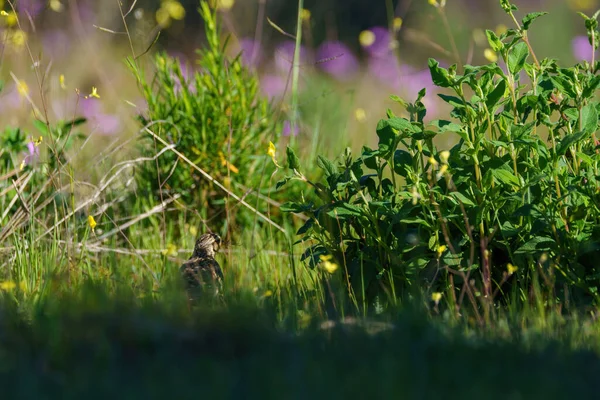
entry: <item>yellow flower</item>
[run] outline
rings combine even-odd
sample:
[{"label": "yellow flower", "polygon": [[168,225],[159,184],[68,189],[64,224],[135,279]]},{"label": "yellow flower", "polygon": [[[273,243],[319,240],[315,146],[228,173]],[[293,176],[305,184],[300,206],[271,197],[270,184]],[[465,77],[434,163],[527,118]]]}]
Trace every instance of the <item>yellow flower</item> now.
[{"label": "yellow flower", "polygon": [[507,26],[503,24],[498,24],[495,29],[495,33],[498,35],[500,35],[507,32],[508,28]]},{"label": "yellow flower", "polygon": [[438,163],[432,155],[430,158],[429,156],[428,162],[433,166],[439,165],[438,164]]},{"label": "yellow flower", "polygon": [[226,11],[231,9],[235,3],[235,0],[212,0],[211,3],[211,7],[219,9],[217,10],[222,10]]},{"label": "yellow flower", "polygon": [[437,7],[438,6],[438,2],[435,0],[428,0],[428,2],[429,4]]},{"label": "yellow flower", "polygon": [[450,152],[446,150],[443,151],[439,153],[439,157],[441,161],[443,164],[447,164],[450,154]]},{"label": "yellow flower", "polygon": [[238,173],[239,171],[239,170],[236,166],[232,164],[228,161],[225,158],[224,154],[221,152],[219,152],[219,156],[221,161],[221,165],[223,166],[227,166],[227,167],[230,171],[234,173]]},{"label": "yellow flower", "polygon": [[367,118],[365,110],[362,108],[356,108],[354,112],[356,120],[361,123],[365,122]]},{"label": "yellow flower", "polygon": [[160,7],[156,12],[155,17],[156,21],[160,26],[164,27],[168,27],[171,23],[171,18],[167,9],[163,7]]},{"label": "yellow flower", "polygon": [[63,90],[66,89],[65,79],[64,74],[61,74],[59,77],[59,82],[60,86]]},{"label": "yellow flower", "polygon": [[85,97],[88,98],[92,97],[100,99],[100,96],[97,91],[97,87],[93,86],[92,88],[92,92],[87,96]]},{"label": "yellow flower", "polygon": [[484,46],[487,42],[487,40],[486,35],[482,29],[477,28],[473,30],[472,35],[474,42],[479,46]]},{"label": "yellow flower", "polygon": [[37,147],[42,143],[43,139],[42,135],[41,137],[40,135],[39,138],[34,141],[35,148],[36,147]]},{"label": "yellow flower", "polygon": [[333,258],[332,257],[331,255],[321,255],[320,258],[323,267],[328,273],[332,274],[338,269],[338,265],[336,263],[329,261]]},{"label": "yellow flower", "polygon": [[194,226],[190,226],[189,229],[189,233],[194,237],[196,237],[198,233],[198,231],[196,227]]},{"label": "yellow flower", "polygon": [[519,268],[515,266],[510,263],[508,263],[507,266],[507,270],[509,275],[511,275],[517,271],[518,269]]},{"label": "yellow flower", "polygon": [[264,294],[264,297],[269,297],[273,295],[273,292],[271,290],[267,290]]},{"label": "yellow flower", "polygon": [[61,12],[64,8],[63,4],[59,1],[61,0],[50,0],[49,2],[49,6],[53,11],[57,12]]},{"label": "yellow flower", "polygon": [[359,42],[363,47],[367,47],[372,45],[375,41],[376,38],[374,33],[370,30],[363,30],[359,35]]},{"label": "yellow flower", "polygon": [[21,160],[23,161],[20,164],[20,171],[22,171],[26,165],[26,164],[25,160]]},{"label": "yellow flower", "polygon": [[177,255],[177,246],[171,243],[170,242],[167,246],[167,248],[162,250],[161,253],[165,256],[173,256]]},{"label": "yellow flower", "polygon": [[3,281],[1,282],[0,283],[0,289],[6,291],[10,291],[16,288],[17,284],[13,281]]},{"label": "yellow flower", "polygon": [[97,225],[97,224],[93,216],[91,215],[89,215],[88,218],[88,224],[93,231]]},{"label": "yellow flower", "polygon": [[23,97],[27,97],[29,93],[29,88],[25,81],[19,80],[17,83],[17,90],[20,96]]},{"label": "yellow flower", "polygon": [[435,292],[431,294],[431,300],[435,302],[436,306],[438,304],[442,297],[442,293],[438,292]]},{"label": "yellow flower", "polygon": [[568,0],[567,2],[569,7],[574,10],[576,11],[585,10],[591,9],[595,5],[595,1],[593,0]]},{"label": "yellow flower", "polygon": [[281,168],[281,167],[277,162],[275,158],[276,150],[276,148],[274,144],[270,141],[269,143],[269,147],[267,151],[267,155],[270,157],[277,168]]},{"label": "yellow flower", "polygon": [[311,13],[310,10],[306,9],[303,8],[301,12],[301,17],[302,21],[307,22],[309,21],[311,17]]},{"label": "yellow flower", "polygon": [[441,166],[437,174],[436,175],[436,179],[438,179],[438,180],[446,173],[448,169],[448,165],[446,164],[445,164]]},{"label": "yellow flower", "polygon": [[401,17],[395,17],[392,24],[394,31],[398,32],[401,28],[403,23],[403,21]]},{"label": "yellow flower", "polygon": [[415,205],[416,205],[418,201],[421,197],[416,186],[413,186],[412,191],[412,204]]},{"label": "yellow flower", "polygon": [[11,12],[2,11],[0,14],[1,16],[5,17],[5,23],[7,27],[12,27],[18,24],[18,17],[14,12],[10,11]]},{"label": "yellow flower", "polygon": [[442,254],[446,251],[447,248],[446,245],[439,245],[437,249],[437,258],[440,258]]},{"label": "yellow flower", "polygon": [[26,32],[22,30],[19,29],[11,33],[9,38],[12,45],[18,48],[24,46],[27,41],[28,36]]},{"label": "yellow flower", "polygon": [[495,62],[498,60],[498,56],[497,55],[492,49],[488,48],[486,48],[483,54],[486,59],[490,62]]},{"label": "yellow flower", "polygon": [[177,20],[182,20],[185,16],[185,9],[179,1],[171,0],[167,0],[162,3],[161,8],[164,8],[168,14],[170,18]]}]

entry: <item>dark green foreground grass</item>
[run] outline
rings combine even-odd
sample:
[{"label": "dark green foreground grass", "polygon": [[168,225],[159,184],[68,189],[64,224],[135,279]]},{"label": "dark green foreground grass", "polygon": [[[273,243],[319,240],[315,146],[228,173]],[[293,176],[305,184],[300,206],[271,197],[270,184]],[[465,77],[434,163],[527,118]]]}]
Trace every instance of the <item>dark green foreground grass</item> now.
[{"label": "dark green foreground grass", "polygon": [[216,399],[307,399],[390,398],[413,399],[535,399],[594,398],[600,390],[600,360],[593,350],[568,350],[565,344],[546,339],[532,340],[526,345],[523,339],[506,340],[490,339],[491,335],[467,335],[413,312],[401,312],[392,319],[393,327],[373,334],[354,325],[340,324],[328,329],[314,326],[296,332],[282,328],[266,311],[232,304],[228,309],[198,310],[190,313],[183,307],[162,304],[142,305],[126,300],[117,300],[90,289],[85,297],[67,297],[36,306],[34,313],[20,313],[14,304],[4,301],[0,313],[0,387],[2,398],[123,399],[175,398]]}]

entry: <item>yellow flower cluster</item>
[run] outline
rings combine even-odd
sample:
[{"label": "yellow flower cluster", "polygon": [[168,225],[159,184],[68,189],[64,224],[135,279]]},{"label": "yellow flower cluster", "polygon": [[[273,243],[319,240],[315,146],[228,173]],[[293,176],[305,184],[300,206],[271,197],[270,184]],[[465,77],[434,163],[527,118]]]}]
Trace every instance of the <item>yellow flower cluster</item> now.
[{"label": "yellow flower cluster", "polygon": [[186,12],[184,7],[179,1],[175,0],[162,0],[160,8],[156,11],[156,20],[159,25],[165,28],[171,25],[173,20],[180,20],[184,19]]}]

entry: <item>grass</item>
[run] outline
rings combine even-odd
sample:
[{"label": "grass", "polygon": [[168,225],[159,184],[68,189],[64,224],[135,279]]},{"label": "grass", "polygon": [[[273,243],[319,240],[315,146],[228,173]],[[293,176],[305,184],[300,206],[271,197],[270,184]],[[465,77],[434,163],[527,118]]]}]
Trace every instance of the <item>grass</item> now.
[{"label": "grass", "polygon": [[[207,224],[195,211],[176,201],[161,207],[144,199],[120,200],[124,185],[104,190],[80,178],[75,159],[68,159],[54,171],[32,170],[32,179],[62,179],[62,199],[41,184],[24,194],[26,174],[16,174],[18,179],[9,182],[13,169],[0,171],[1,192],[12,185],[20,190],[7,190],[2,201],[4,207],[12,203],[17,210],[2,221],[0,259],[0,361],[2,394],[8,398],[164,398],[168,396],[183,398],[344,398],[353,397],[454,398],[539,398],[593,397],[600,388],[600,328],[596,305],[557,304],[545,285],[534,282],[525,295],[516,288],[508,290],[503,304],[494,304],[483,325],[466,306],[457,316],[446,303],[434,304],[426,290],[397,294],[386,308],[378,304],[355,308],[326,272],[310,269],[300,260],[305,244],[292,245],[300,222],[296,217],[282,218],[285,234],[265,223],[228,234],[229,243],[218,257],[225,273],[225,305],[206,301],[190,308],[179,280],[178,266],[189,257],[195,238]],[[301,156],[306,165],[314,164],[316,149],[339,146],[339,140],[326,134],[336,125],[331,112],[322,110],[320,102],[294,104],[293,113],[304,105],[316,128],[326,126]],[[98,164],[112,166],[126,156],[120,153],[101,157]],[[227,201],[225,216],[233,215],[241,207],[237,201]],[[93,230],[86,221],[91,214],[98,223]],[[259,200],[247,193],[247,201],[253,205]],[[266,215],[279,213],[273,204]],[[113,171],[107,176],[125,181]],[[32,211],[47,202],[39,212]]]}]

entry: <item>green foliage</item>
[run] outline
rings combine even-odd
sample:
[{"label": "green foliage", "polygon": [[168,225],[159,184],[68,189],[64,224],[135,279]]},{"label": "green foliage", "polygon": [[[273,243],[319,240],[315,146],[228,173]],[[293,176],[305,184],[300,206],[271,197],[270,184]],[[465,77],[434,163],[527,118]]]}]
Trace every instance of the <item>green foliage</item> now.
[{"label": "green foliage", "polygon": [[[421,101],[424,90],[412,105],[403,101],[409,118],[398,117],[390,110],[377,127],[378,149],[365,148],[357,158],[346,151],[335,163],[321,159],[317,165],[325,172],[325,183],[313,183],[301,174],[293,159],[295,178],[309,182],[321,199],[317,204],[304,201],[288,204],[286,209],[304,213],[311,218],[300,230],[301,241],[312,240],[312,245],[302,257],[314,266],[322,262],[324,254],[331,256],[340,267],[336,274],[353,298],[371,304],[379,294],[402,293],[415,284],[432,291],[447,291],[450,303],[457,300],[457,292],[466,292],[476,308],[491,301],[498,292],[504,292],[509,284],[518,284],[520,299],[525,300],[534,275],[540,273],[552,301],[577,296],[596,298],[600,280],[600,270],[596,262],[600,252],[600,208],[599,143],[596,139],[600,104],[594,99],[600,80],[597,74],[600,63],[585,63],[562,69],[552,58],[538,61],[526,37],[532,20],[544,14],[535,12],[526,16],[518,27],[498,36],[488,30],[489,44],[503,60],[507,70],[494,63],[488,65],[442,68],[436,60],[428,61],[433,83],[452,92],[438,95],[452,107],[448,120],[424,121],[426,111]],[[434,144],[434,137],[455,134],[461,139],[449,152],[441,152]],[[502,7],[510,16],[518,9],[508,1],[502,1]],[[480,284],[466,283],[473,278]]]},{"label": "green foliage", "polygon": [[[150,83],[146,82],[140,72],[134,68],[148,105],[148,114],[140,116],[141,123],[149,128],[219,182],[231,187],[236,183],[241,184],[248,188],[258,189],[265,173],[265,165],[272,167],[265,155],[270,141],[276,143],[281,129],[273,115],[275,114],[267,100],[260,96],[257,77],[242,66],[240,56],[232,60],[227,58],[219,39],[220,32],[214,11],[203,0],[199,11],[205,24],[207,47],[198,51],[198,70],[185,76],[179,62],[163,53],[157,54],[154,61],[156,73]],[[138,184],[141,189],[147,189],[155,201],[165,195],[180,194],[182,203],[199,212],[204,219],[224,210],[223,199],[228,195],[216,187],[196,170],[181,160],[177,154],[169,151],[160,156],[155,163],[147,163],[138,171]],[[153,156],[165,147],[147,134],[141,141],[141,153],[146,156]],[[215,222],[220,227],[225,219],[224,214]]]}]

